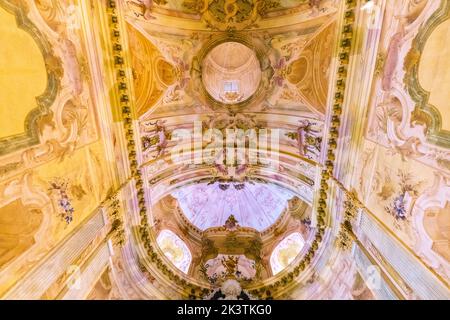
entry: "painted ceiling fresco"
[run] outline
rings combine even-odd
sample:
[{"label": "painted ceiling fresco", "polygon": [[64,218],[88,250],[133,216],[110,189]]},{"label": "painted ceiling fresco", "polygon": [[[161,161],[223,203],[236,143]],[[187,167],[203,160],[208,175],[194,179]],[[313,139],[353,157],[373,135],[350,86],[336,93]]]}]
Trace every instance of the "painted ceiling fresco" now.
[{"label": "painted ceiling fresco", "polygon": [[[154,2],[156,6],[186,13],[198,13],[200,9],[204,6],[204,1],[190,0],[158,0]],[[269,1],[264,1],[268,3],[263,5],[267,7],[266,11],[267,13],[272,12],[279,10],[291,8],[301,5],[307,4],[308,0],[271,0]],[[245,10],[250,10],[252,5],[252,1],[245,1],[239,0],[233,1],[217,1],[209,1],[223,7],[228,4],[229,6],[234,7],[235,2],[237,6],[241,5],[248,8]],[[221,10],[217,9],[218,14],[224,14],[223,9]]]},{"label": "painted ceiling fresco", "polygon": [[[126,0],[127,4],[132,10],[134,16],[140,18],[151,21],[160,17],[181,18],[187,20],[187,19],[199,22],[205,27],[220,31],[235,30],[241,30],[259,28],[265,24],[264,20],[282,18],[295,15],[300,16],[305,20],[332,12],[336,9],[337,4],[337,0],[323,0],[319,2],[306,0],[299,0],[295,1],[289,0],[200,0],[169,1],[165,0],[160,1],[144,0]],[[186,24],[187,26],[192,27],[192,25]],[[292,21],[296,21],[295,17]]]},{"label": "painted ceiling fresco", "polygon": [[[0,247],[0,299],[303,299],[310,300],[345,299],[448,300],[450,296],[450,46],[450,0],[105,0],[0,0]],[[82,286],[72,286],[79,276]]]},{"label": "painted ceiling fresco", "polygon": [[292,193],[286,190],[271,184],[249,183],[234,183],[226,184],[216,183],[211,185],[201,184],[191,186],[187,186],[172,193],[172,196],[176,198],[183,212],[189,220],[189,221],[202,230],[213,227],[224,226],[228,218],[233,215],[240,226],[253,228],[259,231],[262,231],[271,226],[278,219],[280,215],[287,207],[287,201],[293,197]]}]

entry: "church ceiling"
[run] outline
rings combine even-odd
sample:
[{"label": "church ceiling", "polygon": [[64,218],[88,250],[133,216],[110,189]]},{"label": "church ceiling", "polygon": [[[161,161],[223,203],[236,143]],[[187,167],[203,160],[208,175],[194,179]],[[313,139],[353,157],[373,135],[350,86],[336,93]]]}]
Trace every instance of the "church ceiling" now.
[{"label": "church ceiling", "polygon": [[[153,199],[153,217],[156,222],[156,231],[163,235],[168,229],[178,235],[183,243],[169,252],[192,252],[192,262],[189,270],[182,269],[191,277],[211,284],[226,274],[227,266],[246,262],[249,282],[269,278],[292,262],[309,236],[310,217],[304,211],[314,201],[313,192],[317,175],[317,164],[321,155],[332,58],[336,35],[336,26],[334,1],[325,1],[319,11],[307,1],[301,4],[280,1],[272,7],[257,1],[253,14],[247,10],[256,2],[246,1],[205,1],[206,11],[189,12],[194,6],[175,7],[175,2],[159,3],[154,1],[151,10],[138,2],[128,1],[126,6],[128,41],[130,49],[142,152],[142,170]],[[213,163],[205,161],[204,155],[210,141],[205,136],[211,130],[218,130],[225,138],[227,130],[266,130],[279,132],[277,158],[265,163],[220,163],[216,160],[226,154],[219,151],[211,154]],[[296,239],[278,247],[279,254],[270,261],[270,255],[283,238],[301,229],[303,233],[292,235]],[[199,141],[194,135],[190,141],[177,141],[178,134],[183,131],[193,133],[198,129],[201,136]],[[224,25],[219,15],[235,7],[243,9],[226,18],[234,21]],[[282,24],[279,19],[286,18],[294,13],[302,15],[302,20],[293,20],[291,24]],[[189,162],[199,151],[204,158],[198,163]],[[168,200],[177,204],[171,210],[163,209]],[[173,151],[184,150],[181,158],[174,160]],[[235,238],[228,236],[227,227],[237,231]],[[178,266],[181,255],[169,259]],[[279,22],[280,28],[272,27]]]},{"label": "church ceiling", "polygon": [[[166,77],[174,79],[174,83],[168,85],[162,94],[150,95],[147,102],[140,101],[138,105],[145,104],[150,114],[162,114],[213,111],[221,110],[271,112],[312,114],[314,118],[323,119],[327,95],[329,68],[335,36],[334,31],[333,16],[329,15],[327,20],[320,20],[312,27],[300,24],[291,30],[281,31],[274,36],[269,36],[266,31],[254,31],[251,35],[246,32],[213,32],[183,31],[179,34],[162,31],[152,20],[144,21],[130,17],[128,20],[130,29],[135,29],[131,35],[130,44],[131,52],[137,55],[144,49],[136,43],[135,38],[145,39],[159,49],[162,56],[168,64],[164,64]],[[224,109],[225,102],[213,98],[205,85],[205,61],[210,61],[207,57],[223,42],[237,42],[253,51],[259,61],[261,76],[258,87],[243,104],[242,99]],[[150,65],[145,68],[140,68],[138,57],[133,57],[133,69],[135,74],[146,75],[151,74]],[[246,86],[250,84],[252,80],[246,80]],[[235,51],[236,57],[241,55]],[[254,75],[259,79],[259,73]],[[211,86],[210,80],[207,85]]]},{"label": "church ceiling", "polygon": [[[0,85],[6,90],[0,91],[0,297],[12,298],[110,297],[143,299],[224,297],[221,286],[233,277],[244,297],[304,299],[345,298],[377,298],[422,299],[448,297],[450,192],[449,113],[449,49],[444,44],[450,40],[450,1],[443,0],[83,0],[0,0]],[[85,279],[101,279],[78,292],[69,286],[74,265]],[[364,282],[374,264],[380,271],[380,290],[368,287]],[[61,269],[51,263],[61,261]]]}]

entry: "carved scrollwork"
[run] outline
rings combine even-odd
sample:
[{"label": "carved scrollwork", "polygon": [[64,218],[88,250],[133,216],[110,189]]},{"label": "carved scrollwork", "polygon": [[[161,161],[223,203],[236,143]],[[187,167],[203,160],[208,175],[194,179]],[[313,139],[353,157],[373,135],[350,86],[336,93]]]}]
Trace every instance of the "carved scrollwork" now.
[{"label": "carved scrollwork", "polygon": [[413,113],[410,121],[413,122],[425,124],[427,132],[427,139],[430,143],[446,148],[450,147],[450,132],[442,128],[442,116],[436,107],[429,103],[431,93],[425,90],[419,82],[419,68],[422,54],[424,51],[427,41],[431,35],[439,26],[450,18],[450,3],[447,1],[442,1],[441,5],[437,11],[433,14],[420,30],[413,42],[412,47],[405,59],[404,66],[405,75],[404,82],[412,98],[416,104],[416,108]]},{"label": "carved scrollwork", "polygon": [[341,228],[338,234],[336,243],[338,248],[342,249],[343,250],[347,250],[351,249],[354,239],[354,237],[351,224],[350,222],[346,220],[341,224]]},{"label": "carved scrollwork", "polygon": [[47,74],[47,85],[43,94],[36,98],[37,104],[28,114],[24,122],[24,132],[12,136],[0,138],[0,156],[31,146],[35,145],[39,143],[39,135],[38,122],[50,112],[50,108],[53,103],[60,88],[61,72],[62,68],[61,64],[61,60],[55,57],[54,53],[49,41],[39,29],[27,16],[28,7],[26,3],[17,1],[1,0],[0,7],[4,8],[7,12],[14,14],[16,18],[17,27],[27,32],[33,38],[41,52],[46,66]]},{"label": "carved scrollwork", "polygon": [[269,9],[280,7],[280,3],[276,1],[257,0],[253,1],[235,0],[185,0],[182,5],[187,9],[198,12],[200,13],[205,24],[211,29],[221,31],[241,30],[245,28],[249,28],[256,27],[259,19],[266,14]]}]

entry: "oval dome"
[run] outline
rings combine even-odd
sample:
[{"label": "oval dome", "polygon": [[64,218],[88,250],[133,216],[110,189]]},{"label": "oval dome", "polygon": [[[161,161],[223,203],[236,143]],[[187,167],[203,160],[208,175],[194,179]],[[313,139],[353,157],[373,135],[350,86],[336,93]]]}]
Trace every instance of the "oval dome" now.
[{"label": "oval dome", "polygon": [[234,104],[242,102],[248,99],[255,93],[259,86],[261,79],[261,70],[259,61],[254,51],[248,47],[238,42],[225,42],[213,48],[206,56],[203,62],[202,71],[202,78],[206,91],[217,101],[227,104]]}]

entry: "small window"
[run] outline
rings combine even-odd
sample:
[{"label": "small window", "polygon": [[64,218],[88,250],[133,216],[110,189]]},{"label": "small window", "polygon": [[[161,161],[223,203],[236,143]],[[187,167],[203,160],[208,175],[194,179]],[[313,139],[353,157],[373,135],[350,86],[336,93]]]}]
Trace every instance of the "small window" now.
[{"label": "small window", "polygon": [[302,249],[304,245],[304,240],[300,233],[292,233],[284,239],[277,245],[273,251],[270,259],[270,263],[272,270],[273,274],[275,275],[283,270],[295,259]]},{"label": "small window", "polygon": [[192,256],[190,251],[184,241],[179,238],[176,234],[169,230],[162,230],[157,238],[157,242],[159,246],[164,253],[167,258],[179,269],[184,273],[188,273],[189,267],[192,260]]},{"label": "small window", "polygon": [[238,81],[234,80],[230,81],[225,81],[224,84],[224,91],[225,93],[230,92],[236,93],[240,91],[239,90]]}]

